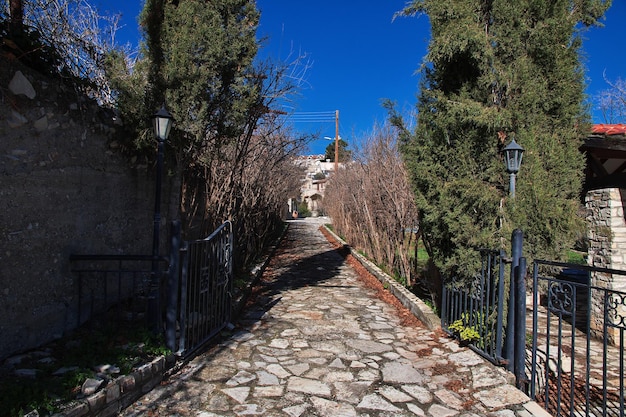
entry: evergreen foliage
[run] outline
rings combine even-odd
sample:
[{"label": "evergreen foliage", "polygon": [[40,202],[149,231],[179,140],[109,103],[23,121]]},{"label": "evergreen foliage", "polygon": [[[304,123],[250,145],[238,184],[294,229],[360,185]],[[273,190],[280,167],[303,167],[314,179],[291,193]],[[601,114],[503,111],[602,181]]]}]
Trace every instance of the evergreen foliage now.
[{"label": "evergreen foliage", "polygon": [[[471,276],[480,266],[476,248],[507,247],[513,228],[520,228],[525,234],[525,256],[559,259],[580,235],[583,222],[578,214],[584,162],[578,148],[589,127],[589,116],[584,105],[584,76],[580,61],[581,32],[586,26],[598,24],[611,1],[593,0],[518,1],[498,0],[415,0],[402,11],[404,15],[427,14],[430,18],[432,36],[426,61],[422,68],[423,82],[418,101],[418,122],[414,131],[407,131],[401,118],[389,104],[391,120],[403,130],[403,153],[409,168],[420,213],[420,224],[427,249],[437,268],[447,276]],[[517,177],[516,197],[513,201],[508,194],[508,175],[505,171],[501,150],[513,138],[526,150],[521,169]]]},{"label": "evergreen foliage", "polygon": [[[352,152],[348,148],[348,143],[342,139],[339,139],[337,144],[338,150],[338,162],[344,163],[349,162],[352,157]],[[333,143],[328,145],[325,149],[325,157],[324,155],[325,160],[330,160],[331,162],[335,161],[335,143],[333,140]]]},{"label": "evergreen foliage", "polygon": [[139,60],[131,68],[123,54],[113,53],[108,54],[107,66],[117,88],[119,110],[126,125],[134,130],[123,145],[148,159],[153,159],[155,142],[148,122],[152,114],[164,103],[175,119],[165,151],[167,180],[170,185],[168,212],[170,218],[181,218],[186,239],[203,238],[226,218],[234,221],[241,266],[255,257],[281,226],[285,215],[285,202],[298,188],[297,175],[289,158],[304,141],[285,132],[277,121],[276,103],[297,88],[294,84],[285,80],[288,66],[299,65],[298,59],[288,64],[261,62],[256,59],[259,43],[255,37],[260,15],[253,0],[147,0],[140,18],[145,40]]},{"label": "evergreen foliage", "polygon": [[259,14],[252,2],[245,0],[225,0],[208,2],[187,0],[178,2],[178,6],[170,5],[166,8],[162,43],[164,50],[163,74],[167,88],[167,101],[173,114],[177,115],[177,125],[186,130],[186,136],[196,150],[206,144],[202,143],[207,137],[220,138],[236,138],[243,134],[250,112],[258,99],[259,88],[251,65],[257,51],[256,36]]}]

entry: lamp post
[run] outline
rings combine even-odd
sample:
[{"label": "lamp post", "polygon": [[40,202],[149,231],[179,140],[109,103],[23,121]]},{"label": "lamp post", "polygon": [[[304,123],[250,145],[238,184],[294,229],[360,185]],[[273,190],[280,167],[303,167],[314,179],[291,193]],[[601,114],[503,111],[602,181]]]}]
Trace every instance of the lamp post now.
[{"label": "lamp post", "polygon": [[[520,266],[525,264],[525,260],[522,256],[522,233],[520,229],[514,229],[512,237],[511,248],[511,270],[509,290],[509,304],[507,316],[507,324],[505,344],[503,353],[503,357],[508,360],[507,369],[513,373],[515,370],[516,376],[523,374],[523,364],[524,359],[521,352],[525,351],[523,347],[519,348],[519,343],[524,343],[525,331],[523,324],[524,316],[520,312],[521,303],[525,303],[525,298],[520,295],[520,290],[525,293],[523,286],[523,280],[517,280]],[[510,175],[510,183],[509,192],[512,199],[515,199],[515,181],[516,175],[520,168],[524,149],[513,140],[501,150],[504,154],[506,170]],[[522,368],[520,369],[520,359]]]},{"label": "lamp post", "polygon": [[510,185],[509,190],[511,198],[515,198],[515,181],[516,175],[520,168],[521,163],[524,150],[520,145],[516,143],[514,138],[509,144],[502,149],[504,155],[506,167],[506,171],[510,174]]},{"label": "lamp post", "polygon": [[161,201],[161,190],[164,149],[164,144],[168,137],[170,132],[173,119],[172,115],[166,109],[164,104],[161,109],[152,116],[154,132],[158,143],[156,183],[153,228],[152,267],[152,285],[149,303],[149,319],[154,330],[158,329],[159,312],[160,308],[159,302],[160,296],[159,261],[160,231],[161,213],[160,215]]}]

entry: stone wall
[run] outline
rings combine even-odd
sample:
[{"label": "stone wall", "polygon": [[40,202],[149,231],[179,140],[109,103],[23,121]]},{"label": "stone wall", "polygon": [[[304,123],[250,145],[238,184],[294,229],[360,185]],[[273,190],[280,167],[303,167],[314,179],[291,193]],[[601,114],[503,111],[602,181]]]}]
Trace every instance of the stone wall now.
[{"label": "stone wall", "polygon": [[0,359],[10,354],[35,347],[58,337],[75,326],[77,285],[69,270],[69,254],[151,254],[154,182],[149,166],[134,166],[115,152],[115,121],[112,113],[107,114],[96,105],[55,80],[49,80],[13,63],[2,63],[0,70]]},{"label": "stone wall", "polygon": [[[614,188],[589,191],[585,200],[588,213],[587,217],[589,246],[588,253],[588,262],[590,266],[626,271],[626,222],[624,214],[624,194],[626,190]],[[619,291],[626,291],[626,276],[596,272],[592,274],[592,285],[603,288]],[[591,323],[592,329],[599,335],[603,325],[604,309],[603,291],[592,291],[592,300]],[[622,300],[616,300],[616,312],[617,317],[613,317],[614,322],[620,322],[620,317],[626,317],[626,308]],[[608,337],[615,343],[617,334],[613,327]]]}]

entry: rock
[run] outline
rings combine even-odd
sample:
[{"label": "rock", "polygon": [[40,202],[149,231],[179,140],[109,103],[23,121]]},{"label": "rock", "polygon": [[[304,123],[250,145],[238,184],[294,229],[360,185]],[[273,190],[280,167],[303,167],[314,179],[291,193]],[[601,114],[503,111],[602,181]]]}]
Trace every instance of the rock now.
[{"label": "rock", "polygon": [[9,89],[13,94],[18,95],[24,95],[32,100],[36,97],[36,93],[32,85],[24,75],[21,71],[17,71],[12,79],[9,84]]},{"label": "rock", "polygon": [[383,376],[383,381],[390,383],[419,384],[424,383],[425,379],[424,375],[411,366],[410,364],[397,362],[393,362],[384,364],[382,372]]},{"label": "rock", "polygon": [[38,370],[36,369],[17,369],[14,371],[14,375],[18,377],[28,378],[32,378],[32,379],[36,378]]},{"label": "rock", "polygon": [[250,393],[250,387],[236,387],[234,388],[228,388],[222,389],[222,392],[230,397],[240,404],[244,404]]},{"label": "rock", "polygon": [[103,385],[104,381],[104,380],[100,379],[88,378],[83,384],[81,388],[81,391],[83,395],[88,396],[94,393]]},{"label": "rock", "polygon": [[306,378],[297,377],[293,377],[288,380],[287,389],[288,391],[297,392],[319,396],[330,397],[331,393],[330,387],[324,383],[319,381]]},{"label": "rock", "polygon": [[12,109],[10,117],[7,120],[9,127],[14,128],[19,127],[27,123],[28,119],[24,116]]},{"label": "rock", "polygon": [[5,364],[11,366],[16,366],[22,363],[24,360],[28,358],[28,356],[23,354],[19,354],[21,355],[16,355],[8,358],[6,359]]},{"label": "rock", "polygon": [[79,369],[79,367],[75,366],[71,366],[69,367],[64,367],[60,368],[53,373],[53,375],[58,376],[63,375],[65,374]]},{"label": "rock", "polygon": [[48,121],[47,116],[44,116],[34,122],[34,126],[37,131],[42,132],[48,129]]},{"label": "rock", "polygon": [[36,369],[17,369],[12,373],[16,376],[22,378],[36,378],[38,370]]},{"label": "rock", "polygon": [[118,367],[114,365],[106,364],[102,364],[104,365],[98,365],[93,367],[93,370],[98,373],[107,374],[118,374],[121,372],[119,367]]},{"label": "rock", "polygon": [[375,410],[386,411],[396,413],[402,411],[381,397],[375,394],[370,394],[365,396],[357,406],[357,408],[362,408],[370,410]]},{"label": "rock", "polygon": [[516,404],[524,403],[528,401],[528,397],[521,391],[510,385],[502,385],[487,391],[481,391],[473,395],[487,407],[494,409],[495,408],[504,408]]}]

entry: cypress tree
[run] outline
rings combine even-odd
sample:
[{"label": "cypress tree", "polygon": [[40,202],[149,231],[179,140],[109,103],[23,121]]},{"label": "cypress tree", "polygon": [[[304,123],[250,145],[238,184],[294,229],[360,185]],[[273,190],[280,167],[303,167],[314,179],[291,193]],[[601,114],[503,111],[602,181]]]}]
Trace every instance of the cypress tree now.
[{"label": "cypress tree", "polygon": [[[194,189],[203,190],[210,181],[206,178],[207,168],[214,162],[225,158],[225,151],[238,162],[232,164],[232,172],[223,174],[235,177],[240,174],[242,162],[256,122],[266,110],[261,93],[263,78],[254,67],[253,62],[258,50],[256,32],[260,14],[252,0],[147,0],[142,13],[142,25],[146,38],[145,47],[147,62],[141,65],[148,70],[145,86],[145,108],[152,113],[164,102],[176,120],[169,143],[171,147],[168,154],[173,191],[170,195],[170,213],[177,213],[181,200],[182,186],[188,194]],[[138,145],[152,142],[150,135],[139,137]],[[202,209],[195,207],[188,211],[203,213]],[[199,199],[189,198],[196,205],[201,204]],[[190,218],[183,218],[183,222],[189,222]]]},{"label": "cypress tree", "polygon": [[[590,118],[584,104],[584,73],[581,64],[581,32],[585,27],[596,24],[610,5],[609,0],[415,0],[402,11],[404,15],[427,14],[431,24],[432,36],[422,72],[422,85],[418,100],[418,120],[414,131],[403,130],[403,153],[411,174],[419,210],[424,242],[437,269],[447,276],[470,277],[480,268],[477,248],[507,248],[512,229],[520,228],[525,234],[525,255],[531,258],[560,258],[581,234],[583,222],[579,214],[581,186],[584,162],[578,148],[589,127]],[[505,171],[501,149],[514,138],[525,150],[522,166],[518,175],[515,200],[508,195],[508,175]],[[391,109],[392,120],[402,129],[402,118]]]},{"label": "cypress tree", "polygon": [[201,148],[209,137],[233,138],[238,137],[246,123],[248,113],[258,98],[258,85],[251,65],[257,52],[256,30],[260,14],[251,0],[219,0],[213,1],[181,0],[167,2],[161,42],[163,53],[162,73],[167,90],[168,105],[176,116],[179,128],[185,130],[188,140]]}]

